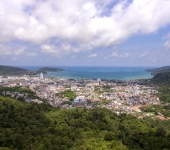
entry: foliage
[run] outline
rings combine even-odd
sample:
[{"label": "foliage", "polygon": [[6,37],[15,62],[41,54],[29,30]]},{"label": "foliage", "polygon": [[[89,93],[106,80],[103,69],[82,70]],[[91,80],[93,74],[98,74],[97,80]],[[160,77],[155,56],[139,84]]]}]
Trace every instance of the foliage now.
[{"label": "foliage", "polygon": [[5,148],[22,150],[23,149],[29,149],[44,150],[48,149],[53,150],[112,150],[140,150],[142,149],[147,150],[151,150],[170,149],[170,144],[169,142],[170,138],[168,129],[170,129],[170,125],[169,121],[161,122],[157,120],[151,120],[147,117],[146,120],[141,120],[132,116],[124,114],[118,116],[114,113],[106,109],[99,109],[101,108],[91,109],[82,108],[76,109],[57,109],[45,104],[38,104],[24,103],[12,98],[0,96],[0,147]]},{"label": "foliage", "polygon": [[105,85],[107,86],[102,86],[104,92],[110,92],[110,90],[111,86]]},{"label": "foliage", "polygon": [[65,101],[60,105],[66,105],[64,104],[72,105],[72,102],[70,101]]},{"label": "foliage", "polygon": [[151,74],[153,75],[157,75],[157,74],[166,72],[170,72],[170,66],[166,66],[162,67],[153,69],[148,69],[145,71],[152,72]]},{"label": "foliage", "polygon": [[170,85],[170,72],[163,72],[165,73],[160,73],[156,75],[151,79],[151,83],[155,84],[163,86],[161,85]]},{"label": "foliage", "polygon": [[62,98],[66,97],[71,101],[72,101],[76,98],[76,94],[72,91],[71,90],[67,90],[56,94],[56,96],[60,97],[58,98]]},{"label": "foliage", "polygon": [[21,75],[19,76],[27,74],[28,75],[36,75],[37,74],[36,71],[24,69],[16,67],[8,66],[4,66],[0,65],[0,75]]},{"label": "foliage", "polygon": [[151,107],[145,107],[141,108],[142,111],[147,112],[153,112],[157,115],[160,113],[164,115],[166,117],[170,117],[170,105],[163,105],[165,106],[159,105],[155,105]]},{"label": "foliage", "polygon": [[33,70],[29,70],[21,68],[10,66],[4,66],[0,65],[0,75],[20,75],[18,76],[25,75],[38,75],[36,74],[43,72],[41,73],[53,72],[64,71],[63,69],[57,68],[51,68],[47,67],[41,68],[37,71]]},{"label": "foliage", "polygon": [[165,73],[160,73],[156,75],[151,79],[150,84],[153,84],[158,86],[158,90],[159,92],[158,96],[162,102],[169,103],[170,103],[170,73],[168,72],[163,72]]},{"label": "foliage", "polygon": [[104,105],[109,104],[111,100],[102,99],[104,100],[100,101],[95,101],[91,103],[95,106],[98,105]]},{"label": "foliage", "polygon": [[6,87],[0,86],[0,95],[4,95],[3,94],[4,91],[8,92],[6,91],[13,92],[17,92],[21,94],[28,94],[28,97],[31,98],[38,98],[33,91],[32,91],[27,87],[16,86],[14,87]]},{"label": "foliage", "polygon": [[170,89],[168,85],[161,85],[163,86],[160,85],[158,89],[159,93],[158,96],[162,102],[169,103],[170,103]]}]

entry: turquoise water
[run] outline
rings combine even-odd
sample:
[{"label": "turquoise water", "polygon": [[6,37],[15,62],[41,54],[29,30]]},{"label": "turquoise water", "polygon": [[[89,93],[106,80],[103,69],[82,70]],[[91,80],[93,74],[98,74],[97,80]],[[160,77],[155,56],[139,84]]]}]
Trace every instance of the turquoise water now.
[{"label": "turquoise water", "polygon": [[[149,72],[143,70],[149,69],[154,67],[69,67],[63,66],[65,67],[59,66],[55,67],[57,68],[60,68],[65,70],[66,71],[58,72],[49,72],[45,75],[43,76],[49,77],[53,77],[71,79],[79,79],[83,78],[92,79],[96,79],[98,78],[112,80],[110,79],[121,80],[125,80],[144,79],[148,79],[154,77],[152,76],[151,76]],[[35,67],[30,66],[24,67],[22,65],[22,68],[34,70],[38,70],[38,69],[43,67],[41,66],[40,68],[39,66]],[[52,67],[54,67],[53,65]]]}]

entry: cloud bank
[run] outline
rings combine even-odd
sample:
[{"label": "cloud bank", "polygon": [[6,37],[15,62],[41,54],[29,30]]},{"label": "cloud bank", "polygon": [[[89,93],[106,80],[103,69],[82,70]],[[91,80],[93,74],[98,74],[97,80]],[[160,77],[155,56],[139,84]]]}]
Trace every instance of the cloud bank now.
[{"label": "cloud bank", "polygon": [[[82,0],[73,0],[70,2],[67,0],[27,0],[19,0],[15,1],[7,0],[0,0],[0,43],[3,44],[14,40],[18,40],[33,44],[39,45],[42,52],[58,55],[67,54],[72,51],[75,52],[90,50],[101,47],[107,47],[112,46],[123,41],[136,34],[147,34],[155,32],[159,29],[166,26],[170,23],[170,15],[169,11],[170,5],[170,1],[162,0],[141,0],[143,1],[135,0],[131,1],[125,0],[118,1],[112,0],[88,0],[90,1]],[[22,50],[21,50],[15,53],[22,53]],[[7,56],[10,52],[5,52]],[[169,46],[168,42],[165,46]],[[2,49],[1,52],[5,50]]]}]

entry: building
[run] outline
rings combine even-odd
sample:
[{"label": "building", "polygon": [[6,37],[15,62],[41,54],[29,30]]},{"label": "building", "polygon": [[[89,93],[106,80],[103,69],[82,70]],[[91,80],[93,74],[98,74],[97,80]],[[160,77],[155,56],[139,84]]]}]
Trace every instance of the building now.
[{"label": "building", "polygon": [[43,73],[40,73],[40,78],[41,80],[45,77],[43,77]]},{"label": "building", "polygon": [[98,77],[97,81],[100,86],[101,83],[101,79],[99,78]]},{"label": "building", "polygon": [[97,82],[101,82],[101,79],[99,78],[98,77]]},{"label": "building", "polygon": [[77,96],[75,100],[74,98],[74,103],[84,103],[85,101],[85,96]]}]

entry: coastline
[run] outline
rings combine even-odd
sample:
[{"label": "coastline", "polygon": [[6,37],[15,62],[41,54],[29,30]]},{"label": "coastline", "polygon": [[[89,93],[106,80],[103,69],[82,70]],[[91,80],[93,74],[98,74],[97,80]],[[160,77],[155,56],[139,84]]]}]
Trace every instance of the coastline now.
[{"label": "coastline", "polygon": [[[70,66],[55,66],[62,69],[66,71],[56,72],[47,72],[47,74],[44,74],[44,77],[53,78],[72,79],[92,79],[97,80],[95,79],[100,78],[103,80],[124,80],[126,81],[140,79],[149,79],[153,77],[150,72],[147,72],[146,69],[153,68],[153,67],[114,67],[104,66],[106,67],[102,67],[96,66],[98,67],[92,66],[93,67],[81,66]],[[22,68],[34,70],[37,70],[43,66],[35,66],[23,67],[22,65]]]}]

